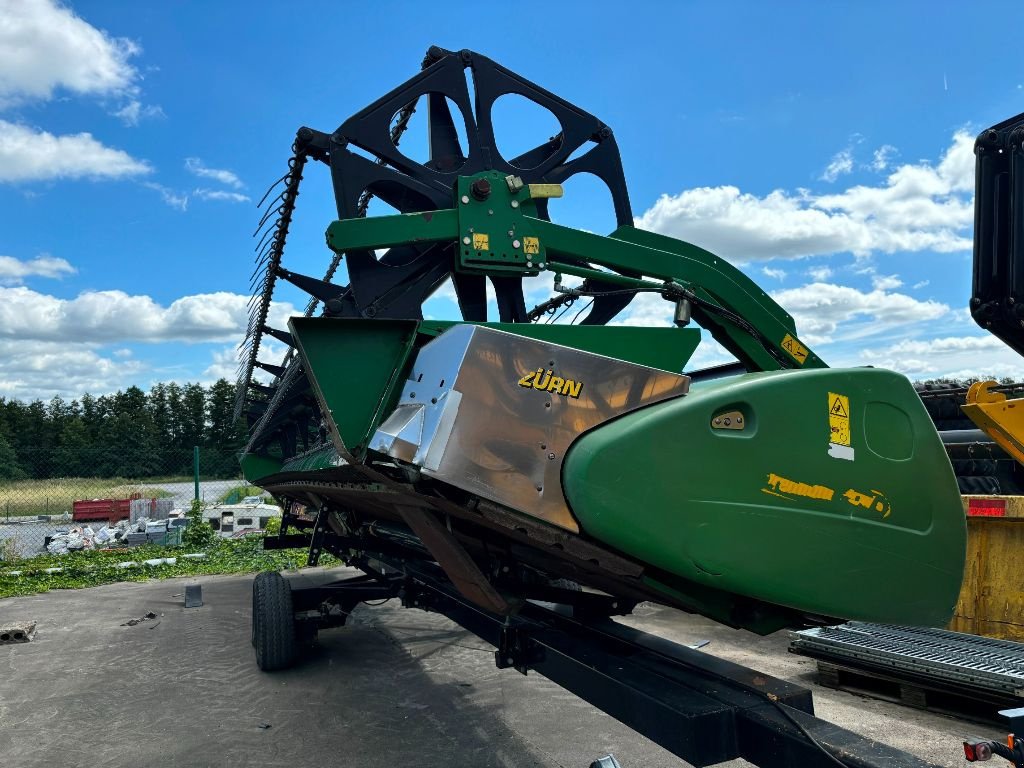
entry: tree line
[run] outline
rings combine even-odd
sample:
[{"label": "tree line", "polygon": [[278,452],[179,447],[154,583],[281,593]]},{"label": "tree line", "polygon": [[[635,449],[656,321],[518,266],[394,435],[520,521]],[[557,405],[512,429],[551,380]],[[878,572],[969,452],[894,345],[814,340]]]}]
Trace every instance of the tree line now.
[{"label": "tree line", "polygon": [[239,473],[237,454],[246,441],[243,424],[233,422],[235,387],[224,378],[207,387],[197,384],[157,383],[148,393],[134,386],[113,394],[96,397],[88,394],[69,402],[58,396],[46,403],[40,400],[26,403],[19,400],[0,398],[0,480],[64,477],[114,477],[137,478],[192,474],[193,446],[200,446],[200,470],[204,476],[231,477]]}]

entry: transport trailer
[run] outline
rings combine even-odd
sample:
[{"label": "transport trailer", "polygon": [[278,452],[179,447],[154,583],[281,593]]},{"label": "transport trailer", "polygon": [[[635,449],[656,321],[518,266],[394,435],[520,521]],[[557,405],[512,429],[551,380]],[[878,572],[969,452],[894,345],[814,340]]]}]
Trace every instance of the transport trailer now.
[{"label": "transport trailer", "polygon": [[[494,647],[495,665],[501,669],[539,673],[694,766],[709,766],[739,757],[764,768],[835,768],[837,763],[854,768],[925,768],[933,764],[815,717],[810,690],[615,622],[613,616],[628,614],[634,605],[605,595],[577,590],[572,584],[536,587],[514,617],[488,611],[465,598],[437,566],[423,562],[407,550],[415,539],[411,531],[378,529],[379,552],[366,552],[350,562],[364,574],[318,585],[300,577],[294,586],[279,572],[261,573],[254,582],[252,638],[258,664],[267,672],[289,667],[322,629],[343,626],[356,606],[385,599],[400,599],[402,606],[440,613]],[[330,532],[320,542],[333,548],[347,545]],[[285,547],[296,543],[286,536],[266,543]]]}]

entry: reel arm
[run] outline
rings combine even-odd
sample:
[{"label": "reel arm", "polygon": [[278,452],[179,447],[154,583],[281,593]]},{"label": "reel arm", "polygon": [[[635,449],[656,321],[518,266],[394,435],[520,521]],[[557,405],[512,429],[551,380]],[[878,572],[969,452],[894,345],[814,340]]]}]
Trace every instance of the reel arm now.
[{"label": "reel arm", "polygon": [[750,370],[826,367],[825,363],[797,338],[793,319],[751,280],[725,260],[697,246],[625,225],[606,237],[555,224],[536,216],[539,195],[556,195],[555,185],[523,185],[516,177],[492,171],[470,177],[459,177],[454,208],[410,214],[334,221],[327,230],[327,245],[336,252],[392,247],[403,244],[451,243],[458,255],[453,269],[458,273],[503,277],[527,277],[550,271],[559,283],[561,274],[570,274],[611,285],[597,296],[612,293],[656,292],[671,301],[688,303],[687,311],[678,313],[691,315]]}]

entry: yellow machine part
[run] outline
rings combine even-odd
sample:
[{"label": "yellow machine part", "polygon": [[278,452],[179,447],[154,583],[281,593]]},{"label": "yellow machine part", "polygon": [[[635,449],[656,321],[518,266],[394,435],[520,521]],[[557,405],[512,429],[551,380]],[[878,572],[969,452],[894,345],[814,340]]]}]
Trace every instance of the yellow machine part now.
[{"label": "yellow machine part", "polygon": [[1002,393],[990,391],[991,387],[996,386],[997,382],[989,380],[974,383],[969,389],[962,410],[979,428],[987,434],[1011,456],[1024,465],[1024,400],[1010,400]]}]

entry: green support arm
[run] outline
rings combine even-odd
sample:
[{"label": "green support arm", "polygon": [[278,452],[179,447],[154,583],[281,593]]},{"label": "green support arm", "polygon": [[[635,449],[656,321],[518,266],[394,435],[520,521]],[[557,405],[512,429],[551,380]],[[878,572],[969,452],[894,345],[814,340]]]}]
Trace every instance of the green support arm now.
[{"label": "green support arm", "polygon": [[[381,248],[407,243],[458,242],[456,270],[487,275],[535,275],[545,271],[593,278],[638,290],[658,292],[670,300],[689,299],[694,319],[751,370],[777,370],[787,368],[823,368],[827,365],[798,339],[792,317],[750,279],[724,259],[694,245],[626,225],[606,237],[569,228],[538,218],[529,186],[517,189],[500,174],[490,172],[460,179],[455,208],[431,212],[334,221],[327,230],[327,245],[336,252]],[[470,195],[473,183],[482,176],[490,181],[487,196]],[[543,191],[534,189],[534,196],[550,193],[550,184]]]}]

